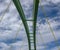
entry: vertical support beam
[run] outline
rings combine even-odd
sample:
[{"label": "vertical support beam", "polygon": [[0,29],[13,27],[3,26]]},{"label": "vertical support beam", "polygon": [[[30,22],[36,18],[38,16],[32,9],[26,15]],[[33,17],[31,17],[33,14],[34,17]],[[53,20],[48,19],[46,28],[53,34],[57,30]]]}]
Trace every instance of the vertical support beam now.
[{"label": "vertical support beam", "polygon": [[[29,30],[28,25],[26,21],[25,15],[23,11],[22,7],[19,0],[13,0],[14,3],[17,9],[22,20],[23,24],[24,25],[27,36],[28,40],[29,50],[32,50],[31,47],[31,42],[30,38],[31,38],[29,34]],[[33,37],[34,45],[34,49],[33,50],[36,50],[36,24],[37,18],[38,8],[39,0],[34,0],[34,7],[33,18],[34,16],[33,21]]]},{"label": "vertical support beam", "polygon": [[34,7],[33,11],[34,9],[33,14],[34,21],[33,24],[33,28],[34,40],[34,50],[36,50],[36,29],[37,17],[38,10],[39,0],[34,0]]},{"label": "vertical support beam", "polygon": [[23,24],[25,28],[26,34],[27,34],[28,42],[29,50],[31,50],[31,47],[29,34],[29,29],[25,18],[25,14],[24,13],[21,5],[19,0],[13,0],[13,2],[15,5],[17,9],[22,20]]}]

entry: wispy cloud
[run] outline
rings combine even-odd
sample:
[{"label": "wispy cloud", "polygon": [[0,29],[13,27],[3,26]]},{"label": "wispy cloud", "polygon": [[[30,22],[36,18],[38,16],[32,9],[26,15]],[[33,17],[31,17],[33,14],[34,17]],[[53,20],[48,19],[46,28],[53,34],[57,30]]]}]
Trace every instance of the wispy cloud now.
[{"label": "wispy cloud", "polygon": [[[60,1],[59,0],[55,0],[55,3],[54,0],[42,0],[42,4],[44,5],[44,8],[48,17],[49,21],[51,24],[51,26],[55,33],[55,35],[57,39],[57,44],[58,42],[57,46],[55,45],[55,41],[53,36],[46,21],[45,22],[45,18],[42,11],[41,10],[40,4],[39,7],[38,15],[37,26],[37,32],[36,30],[37,34],[36,32],[37,40],[37,50],[41,50],[39,49],[43,50],[45,49],[44,46],[46,46],[46,50],[50,50],[48,49],[53,50],[58,50],[58,48],[57,47],[60,46],[60,9],[58,8],[60,8],[59,4],[60,6]],[[27,38],[27,36],[22,22],[20,17],[17,11],[15,5],[14,7],[13,1],[10,7],[7,11],[1,23],[0,24],[0,50],[9,50],[9,49],[12,44],[11,50],[18,50],[16,49],[20,50],[21,49],[22,50],[27,49],[28,50],[27,41],[28,43]],[[26,16],[26,18],[30,18],[28,19],[32,18],[33,3],[33,0],[20,0],[21,3],[23,7],[24,12]],[[8,0],[0,0],[0,8],[1,6],[0,11],[0,13],[1,17],[4,11],[7,6],[7,3],[8,5],[10,1]],[[30,30],[32,33],[32,22],[28,22],[29,28],[30,26]],[[16,41],[15,38],[16,34],[19,27],[20,27],[20,30],[18,35],[17,36]],[[40,34],[39,34],[41,31],[41,34],[44,40],[44,45],[42,42],[41,37],[40,39]]]}]

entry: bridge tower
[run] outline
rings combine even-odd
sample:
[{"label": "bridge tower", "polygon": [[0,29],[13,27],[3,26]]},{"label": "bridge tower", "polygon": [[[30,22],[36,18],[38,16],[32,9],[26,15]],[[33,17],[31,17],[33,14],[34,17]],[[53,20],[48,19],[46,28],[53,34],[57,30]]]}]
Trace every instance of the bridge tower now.
[{"label": "bridge tower", "polygon": [[[36,28],[37,16],[38,10],[39,0],[34,0],[33,13],[33,17],[32,15],[33,19],[30,20],[26,19],[23,9],[19,0],[13,0],[13,2],[16,7],[16,9],[17,9],[23,23],[26,33],[28,41],[28,44],[29,50],[36,50]],[[34,32],[30,33],[29,28],[27,22],[28,21],[32,21],[33,23],[33,31]],[[33,46],[33,47],[32,48],[32,46]]]}]

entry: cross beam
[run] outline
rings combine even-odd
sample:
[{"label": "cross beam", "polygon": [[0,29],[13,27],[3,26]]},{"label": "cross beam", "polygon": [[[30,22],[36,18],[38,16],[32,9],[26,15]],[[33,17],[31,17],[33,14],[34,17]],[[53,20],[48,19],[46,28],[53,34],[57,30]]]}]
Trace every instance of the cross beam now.
[{"label": "cross beam", "polygon": [[[23,9],[19,0],[13,0],[13,2],[15,5],[17,9],[23,23],[27,36],[29,49],[30,50],[36,50],[36,24],[37,18],[38,8],[39,0],[34,0],[34,4],[33,15],[33,20],[26,20],[26,19]],[[33,33],[31,33],[29,32],[29,28],[27,22],[28,21],[33,21]],[[34,46],[33,44],[34,48],[32,49],[32,45],[31,45],[33,42]]]}]

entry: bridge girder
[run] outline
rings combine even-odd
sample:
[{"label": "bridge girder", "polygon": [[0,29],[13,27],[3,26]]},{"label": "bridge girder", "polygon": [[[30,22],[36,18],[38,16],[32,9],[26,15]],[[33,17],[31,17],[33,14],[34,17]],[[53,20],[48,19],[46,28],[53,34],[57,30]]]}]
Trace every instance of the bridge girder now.
[{"label": "bridge girder", "polygon": [[[15,5],[21,18],[26,32],[28,41],[29,50],[32,50],[31,47],[31,41],[30,36],[31,38],[30,34],[29,29],[26,18],[25,19],[25,15],[23,9],[19,0],[13,0],[13,2]],[[34,0],[34,4],[33,15],[33,37],[34,45],[34,49],[33,50],[36,50],[36,28],[37,16],[38,10],[39,0]]]}]

